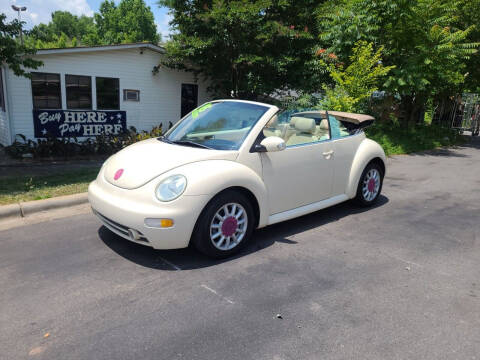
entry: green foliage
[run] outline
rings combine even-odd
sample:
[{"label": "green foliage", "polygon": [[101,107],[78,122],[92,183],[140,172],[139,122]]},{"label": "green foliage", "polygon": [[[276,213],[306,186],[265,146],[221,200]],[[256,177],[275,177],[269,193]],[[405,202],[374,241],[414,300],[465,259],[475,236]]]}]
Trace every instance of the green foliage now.
[{"label": "green foliage", "polygon": [[398,124],[386,124],[376,123],[376,124],[366,129],[367,136],[380,144],[383,148],[387,156],[398,154],[403,154],[428,150],[444,146],[448,146],[462,144],[464,141],[457,131],[447,128],[431,125],[418,125],[410,127],[405,127]]},{"label": "green foliage", "polygon": [[[471,30],[468,35],[467,40],[470,44],[480,42],[480,27],[478,24],[478,14],[480,14],[480,0],[463,0],[458,2],[458,6],[457,10],[459,14],[454,20],[454,27],[462,29],[471,28]],[[465,92],[480,93],[480,53],[477,52],[466,59],[466,67],[464,88]],[[476,26],[472,28],[472,24]]]},{"label": "green foliage", "polygon": [[423,111],[425,103],[431,98],[450,95],[458,92],[465,80],[467,60],[475,54],[479,44],[479,38],[473,39],[469,36],[474,32],[473,21],[468,24],[459,22],[460,9],[466,0],[348,0],[340,2],[328,2],[330,12],[319,12],[320,40],[342,60],[351,55],[352,43],[360,39],[384,46],[384,62],[386,66],[394,65],[395,67],[386,79],[383,88],[393,94],[398,94],[401,98],[407,121],[415,118]]},{"label": "green foliage", "polygon": [[80,155],[84,156],[93,155],[112,154],[117,152],[123,148],[136,142],[154,137],[158,137],[162,135],[162,125],[150,129],[150,131],[143,131],[139,132],[133,127],[124,133],[119,135],[101,135],[94,138],[89,138],[80,142],[75,138],[64,138],[48,137],[44,139],[32,140],[27,138],[21,134],[18,133],[13,144],[5,148],[6,153],[15,158],[20,158],[25,154],[32,154],[34,158],[58,157],[67,158]]},{"label": "green foliage", "polygon": [[12,22],[6,22],[6,15],[0,12],[0,65],[6,63],[13,72],[18,76],[28,76],[29,74],[26,69],[30,68],[35,69],[42,65],[42,62],[31,58],[31,55],[35,54],[35,49],[27,45],[29,44],[22,45],[16,38],[19,35],[22,28],[22,23],[17,20],[13,20]]},{"label": "green foliage", "polygon": [[84,15],[80,16],[74,15],[67,11],[56,11],[51,14],[52,20],[47,24],[41,24],[34,26],[31,30],[27,32],[26,43],[38,49],[51,48],[60,48],[77,46],[80,39],[95,31],[95,25],[92,17],[88,17]]},{"label": "green foliage", "polygon": [[117,7],[114,1],[105,0],[100,6],[99,13],[95,14],[96,31],[99,35],[102,43],[107,44],[127,43],[144,41],[148,42],[157,43],[159,40],[153,14],[149,6],[147,6],[143,0],[122,0]]},{"label": "green foliage", "polygon": [[304,110],[309,109],[315,109],[321,107],[321,97],[319,96],[313,95],[309,93],[301,92],[299,94],[287,96],[283,98],[279,107],[285,110],[296,110],[300,109]]},{"label": "green foliage", "polygon": [[38,49],[47,48],[57,48],[72,47],[82,45],[89,46],[136,42],[147,42],[158,43],[160,38],[155,25],[153,13],[143,0],[121,0],[117,6],[114,1],[106,0],[100,4],[99,12],[92,17],[74,15],[67,11],[53,11],[51,21],[47,24],[36,25],[28,34],[26,41],[30,46]]},{"label": "green foliage", "polygon": [[240,0],[227,1],[221,0],[190,1],[186,0],[160,0],[159,4],[170,8],[174,19],[170,22],[174,32],[171,40],[167,45],[168,58],[163,65],[190,70],[211,80],[213,92],[219,96],[230,96],[248,98],[254,98],[262,94],[270,94],[274,89],[295,88],[320,88],[321,80],[318,76],[319,72],[310,72],[311,68],[317,64],[312,50],[318,35],[312,14],[318,6],[318,1],[312,0],[258,0],[254,1]]},{"label": "green foliage", "polygon": [[95,25],[92,17],[88,17],[84,15],[80,16],[74,15],[67,11],[56,11],[51,14],[51,20],[49,24],[40,24],[33,27],[29,34],[38,40],[45,42],[50,42],[54,41],[54,35],[59,36],[63,34],[70,39],[75,37],[80,38],[92,31]]},{"label": "green foliage", "polygon": [[[388,74],[396,66],[383,66],[382,61],[383,46],[376,51],[373,50],[373,44],[361,40],[356,43],[353,48],[352,54],[349,59],[349,64],[345,69],[343,63],[324,61],[324,65],[327,69],[334,83],[334,87],[324,86],[325,94],[325,100],[322,105],[326,109],[338,111],[355,112],[363,112],[367,110],[367,102],[375,91],[377,91],[380,80]],[[331,54],[322,56],[325,58],[332,58]]]}]

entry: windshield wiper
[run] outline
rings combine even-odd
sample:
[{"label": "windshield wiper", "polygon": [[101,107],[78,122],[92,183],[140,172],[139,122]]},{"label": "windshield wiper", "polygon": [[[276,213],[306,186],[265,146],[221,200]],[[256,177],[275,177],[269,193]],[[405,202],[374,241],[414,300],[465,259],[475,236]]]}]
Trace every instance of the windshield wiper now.
[{"label": "windshield wiper", "polygon": [[186,140],[177,140],[175,141],[171,141],[171,143],[180,145],[184,145],[189,146],[203,148],[208,149],[212,149],[211,147],[198,143],[192,141]]}]

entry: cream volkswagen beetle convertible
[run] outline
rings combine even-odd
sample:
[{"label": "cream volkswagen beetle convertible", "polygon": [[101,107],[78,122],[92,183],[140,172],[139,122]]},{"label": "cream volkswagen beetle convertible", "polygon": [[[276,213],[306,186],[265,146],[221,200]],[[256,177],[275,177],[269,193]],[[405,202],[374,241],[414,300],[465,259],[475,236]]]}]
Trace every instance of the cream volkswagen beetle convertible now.
[{"label": "cream volkswagen beetle convertible", "polygon": [[275,106],[247,101],[221,100],[207,103],[196,109],[180,121],[162,137],[141,141],[122,150],[108,159],[101,168],[97,178],[89,187],[89,200],[93,210],[107,228],[128,240],[158,249],[185,248],[191,242],[202,252],[213,257],[225,257],[237,252],[249,241],[255,229],[293,218],[352,199],[364,206],[372,205],[379,197],[385,172],[385,153],[379,145],[366,137],[362,129],[373,122],[373,118],[366,115],[322,111],[282,112]]}]

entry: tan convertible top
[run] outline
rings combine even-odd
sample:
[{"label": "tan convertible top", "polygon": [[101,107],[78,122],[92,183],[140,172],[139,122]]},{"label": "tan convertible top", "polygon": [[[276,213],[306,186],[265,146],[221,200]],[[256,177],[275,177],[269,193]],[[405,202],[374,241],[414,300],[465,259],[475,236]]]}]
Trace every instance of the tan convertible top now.
[{"label": "tan convertible top", "polygon": [[[367,122],[371,123],[376,119],[369,115],[343,112],[333,111],[328,111],[328,114],[336,117],[338,121],[343,121],[350,122],[356,124],[361,124]],[[319,111],[308,111],[295,114],[296,115],[309,115],[307,114],[316,115],[322,115],[324,118],[326,115],[326,110],[321,110]]]}]

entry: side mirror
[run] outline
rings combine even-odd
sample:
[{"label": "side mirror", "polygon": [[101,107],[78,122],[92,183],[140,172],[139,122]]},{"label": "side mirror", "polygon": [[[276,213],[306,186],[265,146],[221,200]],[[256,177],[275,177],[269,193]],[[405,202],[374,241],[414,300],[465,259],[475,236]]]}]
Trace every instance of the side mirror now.
[{"label": "side mirror", "polygon": [[267,137],[261,141],[260,145],[264,147],[266,150],[266,152],[276,152],[285,150],[286,146],[286,145],[285,141],[281,138],[276,136],[269,136],[271,137]]}]

